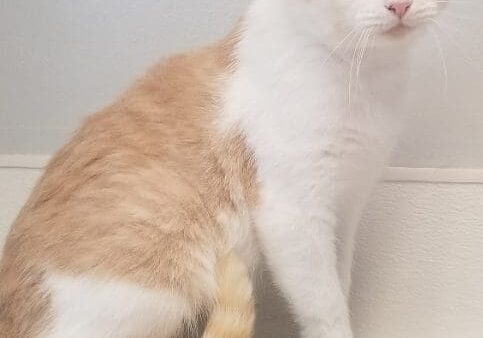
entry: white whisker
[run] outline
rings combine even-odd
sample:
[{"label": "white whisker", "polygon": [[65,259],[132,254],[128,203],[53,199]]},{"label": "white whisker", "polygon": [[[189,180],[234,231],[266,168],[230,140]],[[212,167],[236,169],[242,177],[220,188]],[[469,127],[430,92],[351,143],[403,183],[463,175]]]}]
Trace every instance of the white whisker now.
[{"label": "white whisker", "polygon": [[[372,52],[375,46],[375,42],[377,37],[377,33],[373,33],[372,36],[372,38],[370,44],[370,48],[369,53],[373,53]],[[376,30],[376,28],[373,29]]]},{"label": "white whisker", "polygon": [[445,92],[447,92],[448,88],[448,70],[446,60],[444,56],[444,49],[443,49],[441,41],[438,35],[438,32],[431,27],[429,27],[431,32],[435,39],[437,48],[438,48],[441,58],[441,64],[442,66],[445,83]]},{"label": "white whisker", "polygon": [[333,56],[338,49],[355,33],[355,30],[351,30],[342,40],[340,43],[335,46],[325,59],[322,64],[325,65]]},{"label": "white whisker", "polygon": [[363,47],[361,50],[359,57],[357,69],[356,86],[357,87],[359,83],[359,80],[360,72],[363,60],[368,46],[370,37],[371,37],[373,30],[373,28],[368,29],[370,30],[366,30],[365,35],[365,37],[363,41]]},{"label": "white whisker", "polygon": [[481,3],[477,0],[456,0],[458,1],[450,0],[437,0],[436,3],[441,3],[446,4],[450,3],[455,5],[460,4],[479,4]]},{"label": "white whisker", "polygon": [[349,91],[348,95],[349,103],[349,110],[351,110],[352,89],[353,75],[354,65],[355,67],[356,56],[363,38],[367,30],[363,30],[361,33],[357,42],[354,49],[350,68],[349,81]]},{"label": "white whisker", "polygon": [[[430,19],[426,20],[429,21],[436,26],[439,31],[447,38],[449,42],[456,46],[456,52],[462,56],[463,60],[469,65],[473,67],[475,67],[478,72],[482,72],[483,70],[481,66],[471,57],[465,52],[465,48],[458,42],[456,38],[451,35],[447,30],[443,29],[442,24],[442,23],[430,18]],[[463,34],[460,30],[459,33]]]}]

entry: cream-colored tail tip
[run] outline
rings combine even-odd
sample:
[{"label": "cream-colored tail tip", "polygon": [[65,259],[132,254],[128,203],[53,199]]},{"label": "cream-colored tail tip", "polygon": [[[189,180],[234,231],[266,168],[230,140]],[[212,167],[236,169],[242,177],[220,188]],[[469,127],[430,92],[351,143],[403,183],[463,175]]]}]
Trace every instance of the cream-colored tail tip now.
[{"label": "cream-colored tail tip", "polygon": [[236,255],[230,254],[221,261],[218,270],[218,283],[219,287],[215,306],[208,322],[203,338],[251,338],[253,334],[253,330],[255,318],[255,311],[252,282],[245,265]]}]

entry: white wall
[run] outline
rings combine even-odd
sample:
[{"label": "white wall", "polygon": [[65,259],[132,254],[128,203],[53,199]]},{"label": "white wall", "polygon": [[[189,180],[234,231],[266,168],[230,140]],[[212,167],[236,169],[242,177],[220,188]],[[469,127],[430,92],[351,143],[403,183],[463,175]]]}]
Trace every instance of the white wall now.
[{"label": "white wall", "polygon": [[[105,105],[149,65],[169,53],[201,44],[221,36],[234,24],[249,0],[134,0],[54,0],[46,1],[24,0],[0,0],[0,153],[50,153],[60,145],[67,134],[77,126],[80,118]],[[419,117],[413,121],[394,160],[394,164],[408,166],[442,167],[455,166],[483,166],[483,119],[480,96],[483,86],[483,22],[480,18],[483,7],[479,0],[454,0],[455,4],[450,14],[441,20],[441,31],[434,27],[442,37],[448,34],[453,38],[441,38],[447,61],[449,84],[445,93],[439,50],[433,36],[424,39],[420,47],[415,49],[416,58],[413,76],[413,103],[410,110],[420,112]]]},{"label": "white wall", "polygon": [[223,35],[237,19],[247,1],[217,0],[135,0],[51,0],[47,1],[25,0],[0,0],[0,153],[51,153],[78,124],[81,118],[107,104],[150,65],[172,52],[187,49],[213,40]]}]

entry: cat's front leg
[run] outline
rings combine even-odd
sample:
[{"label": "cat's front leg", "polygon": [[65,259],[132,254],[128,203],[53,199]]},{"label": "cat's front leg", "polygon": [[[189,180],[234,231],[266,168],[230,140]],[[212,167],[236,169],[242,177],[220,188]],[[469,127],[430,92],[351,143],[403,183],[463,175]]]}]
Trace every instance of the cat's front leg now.
[{"label": "cat's front leg", "polygon": [[327,202],[325,208],[320,198],[311,195],[311,193],[298,195],[292,191],[287,191],[286,184],[265,184],[258,220],[258,231],[268,265],[272,272],[276,283],[280,286],[288,301],[301,327],[303,338],[352,338],[347,302],[341,285],[337,268],[336,241],[336,219]]},{"label": "cat's front leg", "polygon": [[337,244],[338,267],[341,284],[344,294],[349,298],[352,281],[352,270],[354,257],[355,241],[359,223],[361,218],[361,215],[365,205],[366,197],[361,198],[347,198],[341,204],[338,209]]},{"label": "cat's front leg", "polygon": [[[336,210],[338,224],[337,229],[338,269],[342,287],[346,297],[350,297],[350,292],[352,280],[352,269],[354,257],[355,241],[360,221],[374,186],[379,179],[381,175],[383,167],[383,161],[374,157],[364,162],[372,164],[370,165],[363,163],[358,164],[357,169],[349,172],[349,176],[339,181],[337,193],[337,206]],[[343,184],[343,182],[351,182],[348,184]]]}]

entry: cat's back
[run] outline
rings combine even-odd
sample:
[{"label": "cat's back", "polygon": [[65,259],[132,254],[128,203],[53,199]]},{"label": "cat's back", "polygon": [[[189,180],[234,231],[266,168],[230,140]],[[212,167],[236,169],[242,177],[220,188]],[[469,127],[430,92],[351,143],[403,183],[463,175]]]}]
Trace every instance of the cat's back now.
[{"label": "cat's back", "polygon": [[[121,190],[123,185],[131,194],[137,191],[136,185],[129,186],[130,180],[134,178],[139,185],[141,177],[148,183],[154,177],[158,178],[182,174],[187,175],[190,170],[201,170],[189,164],[201,160],[210,142],[209,129],[216,113],[219,92],[218,81],[226,70],[222,48],[218,45],[190,53],[174,56],[153,67],[127,91],[111,105],[87,118],[81,127],[61,150],[57,152],[46,168],[33,193],[14,225],[14,230],[35,215],[37,222],[40,215],[60,208],[61,205],[67,206],[76,199],[76,204],[91,205],[93,200],[102,198],[102,194],[111,190]],[[50,219],[55,218],[55,214],[49,213]],[[104,201],[103,208],[108,207]],[[91,213],[85,210],[87,215]]]},{"label": "cat's back", "polygon": [[69,143],[54,156],[14,224],[8,237],[0,270],[0,279],[11,286],[11,290],[0,290],[0,297],[18,297],[8,292],[17,292],[20,284],[29,282],[18,278],[36,278],[49,269],[65,271],[70,274],[86,273],[103,276],[116,275],[149,287],[165,286],[172,282],[187,290],[191,287],[185,283],[188,272],[177,266],[175,259],[160,252],[181,253],[185,249],[190,252],[189,257],[205,257],[199,251],[206,250],[207,243],[216,243],[220,235],[213,222],[210,206],[228,202],[217,173],[218,160],[211,132],[220,99],[220,82],[228,73],[233,61],[231,57],[233,43],[231,38],[216,45],[191,53],[173,57],[154,67],[112,105],[88,118]]}]

